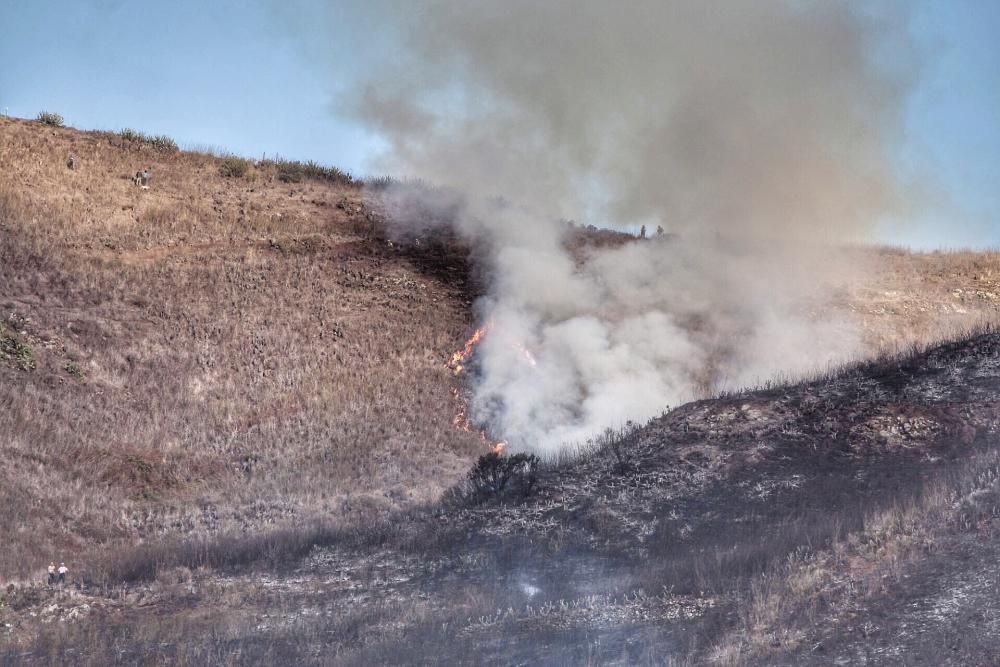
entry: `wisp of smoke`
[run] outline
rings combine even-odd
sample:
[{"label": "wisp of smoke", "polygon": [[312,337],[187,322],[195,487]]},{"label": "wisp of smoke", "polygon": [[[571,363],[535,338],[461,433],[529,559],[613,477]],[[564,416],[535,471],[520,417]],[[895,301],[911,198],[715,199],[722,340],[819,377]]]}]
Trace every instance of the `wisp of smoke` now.
[{"label": "wisp of smoke", "polygon": [[[400,200],[419,196],[470,241],[488,250],[492,285],[478,308],[495,326],[479,349],[481,368],[474,390],[471,415],[517,448],[548,452],[629,420],[643,420],[683,401],[769,378],[777,372],[797,374],[858,353],[859,338],[851,323],[823,313],[830,287],[846,269],[831,247],[861,240],[879,217],[899,212],[905,198],[891,162],[907,86],[906,67],[886,68],[877,49],[906,18],[862,13],[847,3],[784,1],[718,3],[696,0],[428,1],[418,3],[374,2],[359,12],[394,46],[389,57],[371,64],[354,94],[339,106],[385,139],[384,167],[449,186],[456,198],[428,188],[390,189],[381,194],[387,209],[401,211]],[[662,237],[571,254],[565,242],[568,218],[607,227],[663,226],[671,233]]]}]

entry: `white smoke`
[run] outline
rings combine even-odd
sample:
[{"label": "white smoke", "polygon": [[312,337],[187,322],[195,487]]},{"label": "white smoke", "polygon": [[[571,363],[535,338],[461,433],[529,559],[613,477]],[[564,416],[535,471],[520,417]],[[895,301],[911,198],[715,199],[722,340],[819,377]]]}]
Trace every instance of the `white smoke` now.
[{"label": "white smoke", "polygon": [[482,319],[490,328],[477,349],[478,363],[470,416],[494,437],[507,439],[514,448],[552,453],[565,445],[584,442],[608,427],[646,420],[670,407],[721,390],[758,384],[780,373],[797,376],[857,357],[862,347],[853,322],[829,314],[829,295],[841,272],[850,269],[847,260],[830,247],[695,234],[657,237],[570,252],[567,237],[581,232],[508,206],[488,202],[477,205],[440,190],[402,185],[377,194],[395,229],[405,234],[437,224],[453,226],[474,243],[489,248],[490,290],[477,306]]},{"label": "white smoke", "polygon": [[[516,447],[548,451],[629,420],[644,420],[679,402],[767,379],[779,371],[793,375],[857,354],[860,343],[850,324],[824,315],[829,288],[846,269],[830,245],[862,239],[879,216],[899,211],[904,197],[892,167],[909,62],[883,63],[877,47],[889,40],[906,41],[891,29],[907,24],[899,11],[877,18],[846,3],[784,1],[716,3],[699,0],[564,0],[495,2],[430,0],[418,3],[374,2],[361,11],[364,26],[378,26],[380,43],[393,43],[392,53],[366,70],[357,91],[340,108],[386,140],[385,169],[448,185],[462,195],[441,200],[439,192],[422,188],[386,192],[386,208],[399,212],[398,223],[412,223],[412,210],[442,209],[440,216],[472,242],[488,249],[492,287],[479,312],[495,326],[480,348],[481,369],[471,415]],[[662,225],[676,236],[587,251],[583,258],[566,250],[564,218],[612,226]],[[352,20],[342,7],[334,20]]]}]

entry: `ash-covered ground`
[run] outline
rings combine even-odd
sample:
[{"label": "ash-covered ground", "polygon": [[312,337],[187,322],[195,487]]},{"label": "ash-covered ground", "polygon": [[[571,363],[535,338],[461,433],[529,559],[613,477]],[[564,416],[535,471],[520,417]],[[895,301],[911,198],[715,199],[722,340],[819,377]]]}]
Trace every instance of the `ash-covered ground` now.
[{"label": "ash-covered ground", "polygon": [[611,434],[570,460],[542,466],[529,496],[512,482],[502,493],[455,492],[442,503],[348,530],[318,532],[297,551],[276,537],[274,566],[232,567],[222,576],[190,567],[191,553],[179,548],[162,552],[155,582],[137,581],[113,591],[83,590],[7,602],[44,622],[36,641],[4,651],[4,662],[96,664],[111,656],[122,663],[270,662],[278,659],[307,664],[936,664],[990,664],[1000,658],[996,561],[1000,508],[1000,457],[996,445],[1000,399],[1000,333],[985,332],[910,356],[877,360],[816,380],[687,404],[641,427]]}]

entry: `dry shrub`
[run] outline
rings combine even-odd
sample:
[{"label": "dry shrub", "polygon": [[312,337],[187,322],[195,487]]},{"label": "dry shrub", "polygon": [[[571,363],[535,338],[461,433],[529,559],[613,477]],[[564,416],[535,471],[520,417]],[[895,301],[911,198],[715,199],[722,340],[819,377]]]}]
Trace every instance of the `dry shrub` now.
[{"label": "dry shrub", "polygon": [[220,175],[227,178],[241,178],[247,176],[251,168],[251,164],[249,160],[233,156],[228,156],[220,162],[218,169]]},{"label": "dry shrub", "polygon": [[537,456],[527,453],[508,455],[492,451],[480,456],[468,474],[467,484],[458,491],[463,498],[475,502],[482,502],[486,500],[507,497],[523,499],[531,495],[536,485],[540,460]]}]

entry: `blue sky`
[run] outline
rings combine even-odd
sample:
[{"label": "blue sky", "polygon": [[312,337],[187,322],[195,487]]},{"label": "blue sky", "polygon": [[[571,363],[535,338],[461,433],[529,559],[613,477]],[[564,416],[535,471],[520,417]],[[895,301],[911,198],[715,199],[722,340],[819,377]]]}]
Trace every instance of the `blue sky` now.
[{"label": "blue sky", "polygon": [[939,202],[909,224],[910,228],[899,237],[906,242],[921,246],[1000,245],[1000,39],[1000,3],[993,0],[941,0],[915,2],[913,32],[924,52],[924,62],[907,110],[906,141],[900,155],[901,169],[924,172],[939,191],[930,195]]},{"label": "blue sky", "polygon": [[327,60],[321,69],[310,64],[308,54],[292,42],[281,15],[261,4],[224,0],[211,1],[123,2],[115,0],[0,0],[0,56],[6,64],[0,70],[0,108],[15,116],[33,117],[42,109],[60,112],[68,124],[82,128],[120,129],[124,126],[173,137],[183,147],[211,147],[249,156],[274,155],[295,159],[312,159],[360,173],[377,140],[360,129],[338,121],[330,108],[342,73]]},{"label": "blue sky", "polygon": [[[357,174],[368,174],[368,160],[380,145],[379,138],[334,114],[336,100],[351,93],[351,83],[369,53],[385,53],[385,35],[360,35],[345,21],[342,36],[328,23],[311,22],[319,2],[294,0],[295,11],[275,11],[275,3],[252,3],[229,0],[150,3],[109,0],[0,0],[0,109],[14,116],[33,117],[42,109],[60,112],[75,127],[114,129],[126,127],[170,135],[184,147],[210,147],[250,156],[265,154],[334,164]],[[1000,2],[993,0],[914,0],[911,30],[925,57],[907,109],[904,143],[897,156],[901,172],[921,178],[927,203],[905,225],[883,224],[883,240],[921,247],[1000,246],[1000,39]],[[316,40],[324,40],[322,55],[309,52]],[[291,35],[312,30],[317,31],[295,44]]]}]

